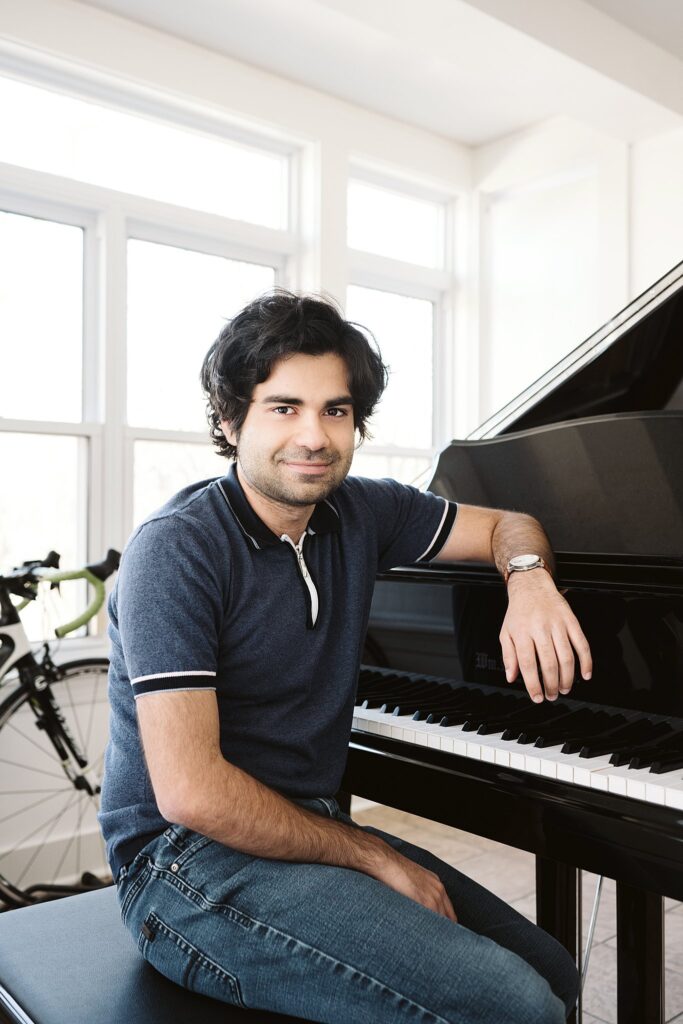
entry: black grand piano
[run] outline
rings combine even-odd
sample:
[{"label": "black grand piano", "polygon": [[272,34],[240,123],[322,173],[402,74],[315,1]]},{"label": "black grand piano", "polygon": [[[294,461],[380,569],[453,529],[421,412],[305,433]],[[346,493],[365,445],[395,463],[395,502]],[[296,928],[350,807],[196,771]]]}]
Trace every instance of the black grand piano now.
[{"label": "black grand piano", "polygon": [[521,684],[507,685],[497,639],[506,606],[505,588],[493,568],[474,564],[436,564],[392,570],[377,581],[343,790],[535,853],[537,868],[537,921],[580,956],[580,870],[617,880],[618,1024],[660,1024],[664,1019],[663,954],[663,896],[683,901],[683,267],[681,263],[464,441],[453,441],[440,455],[429,490],[455,501],[529,512],[544,524],[556,553],[558,581],[591,643],[595,668],[590,682],[577,677],[571,696],[538,706],[531,704]]}]

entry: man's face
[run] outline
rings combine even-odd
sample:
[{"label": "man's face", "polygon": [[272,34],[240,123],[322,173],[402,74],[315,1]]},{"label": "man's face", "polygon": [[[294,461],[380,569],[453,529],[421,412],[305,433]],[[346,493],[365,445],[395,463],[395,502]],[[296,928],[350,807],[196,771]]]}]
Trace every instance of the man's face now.
[{"label": "man's face", "polygon": [[226,421],[221,424],[227,439],[236,446],[239,468],[250,485],[265,498],[290,506],[307,506],[321,501],[339,486],[350,470],[354,449],[354,419],[346,364],[337,354],[328,353],[320,356],[297,354],[276,363],[268,379],[255,387],[247,415],[237,437]]}]

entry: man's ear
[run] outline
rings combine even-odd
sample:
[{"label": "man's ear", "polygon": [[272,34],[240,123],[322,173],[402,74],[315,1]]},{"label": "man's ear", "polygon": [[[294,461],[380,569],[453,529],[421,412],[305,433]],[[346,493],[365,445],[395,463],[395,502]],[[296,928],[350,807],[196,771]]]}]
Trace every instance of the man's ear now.
[{"label": "man's ear", "polygon": [[236,446],[237,440],[237,433],[233,428],[231,422],[223,419],[220,423],[221,429],[225,437],[229,444]]}]

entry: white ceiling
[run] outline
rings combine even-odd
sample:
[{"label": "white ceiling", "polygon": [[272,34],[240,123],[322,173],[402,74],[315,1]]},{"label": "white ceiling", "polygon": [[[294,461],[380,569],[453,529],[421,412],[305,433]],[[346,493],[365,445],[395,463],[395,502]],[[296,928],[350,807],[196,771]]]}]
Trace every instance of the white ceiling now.
[{"label": "white ceiling", "polygon": [[683,60],[683,4],[678,0],[587,0],[588,3],[663,49]]},{"label": "white ceiling", "polygon": [[354,103],[472,145],[485,143],[553,116],[568,115],[628,141],[665,131],[683,122],[683,4],[678,0],[363,0],[105,0],[82,1]]}]

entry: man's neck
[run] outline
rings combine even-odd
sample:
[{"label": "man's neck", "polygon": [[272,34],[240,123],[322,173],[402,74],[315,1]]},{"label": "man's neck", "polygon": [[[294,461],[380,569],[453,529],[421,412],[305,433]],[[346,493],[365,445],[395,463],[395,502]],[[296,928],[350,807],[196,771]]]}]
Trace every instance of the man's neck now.
[{"label": "man's neck", "polygon": [[238,479],[250,505],[254,511],[268,528],[279,537],[286,535],[296,544],[304,533],[315,508],[315,504],[304,506],[288,506],[268,498],[252,487],[242,471],[238,461],[236,465]]}]

